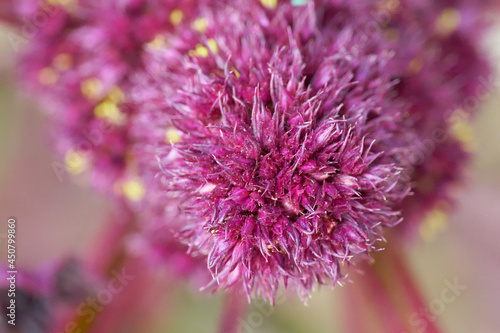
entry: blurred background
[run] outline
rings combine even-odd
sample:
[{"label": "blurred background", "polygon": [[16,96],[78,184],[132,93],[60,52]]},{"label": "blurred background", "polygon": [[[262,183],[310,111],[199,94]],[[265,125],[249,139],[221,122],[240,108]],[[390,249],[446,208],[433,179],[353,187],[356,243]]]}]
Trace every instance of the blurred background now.
[{"label": "blurred background", "polygon": [[[34,101],[16,86],[14,67],[16,56],[7,39],[5,28],[0,28],[0,177],[0,257],[6,261],[6,233],[7,219],[12,216],[17,217],[17,264],[31,269],[58,256],[70,253],[84,254],[84,250],[92,246],[108,213],[107,201],[91,190],[82,179],[66,176],[60,182],[53,169],[53,162],[60,162],[51,149],[47,119]],[[446,281],[457,280],[467,288],[436,317],[445,332],[464,333],[498,333],[500,325],[498,310],[500,302],[500,240],[500,75],[494,91],[484,99],[483,110],[474,123],[476,157],[468,172],[465,186],[456,189],[457,207],[447,219],[445,229],[430,239],[419,241],[412,245],[410,265],[428,300],[440,299]],[[306,307],[295,297],[289,297],[273,310],[257,308],[255,304],[248,310],[250,315],[256,311],[262,314],[263,322],[255,332],[269,333],[274,332],[342,332],[343,296],[352,286],[348,284],[333,291],[326,287],[316,292]],[[212,332],[216,330],[222,296],[204,294],[178,283],[166,295],[160,296],[160,317],[146,331],[151,333],[170,332]],[[500,70],[500,27],[492,31],[485,45]]]}]

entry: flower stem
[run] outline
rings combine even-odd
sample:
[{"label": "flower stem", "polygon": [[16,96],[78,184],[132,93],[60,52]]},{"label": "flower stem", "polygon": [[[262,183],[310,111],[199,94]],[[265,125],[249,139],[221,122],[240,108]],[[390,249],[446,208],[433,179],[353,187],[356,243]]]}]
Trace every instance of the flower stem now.
[{"label": "flower stem", "polygon": [[222,309],[220,327],[218,331],[220,333],[236,333],[238,330],[242,316],[245,312],[248,306],[247,299],[235,291],[231,290],[225,295],[224,303]]},{"label": "flower stem", "polygon": [[[366,263],[363,267],[364,274],[355,278],[355,283],[352,287],[350,305],[349,331],[352,333],[371,332],[398,333],[442,333],[434,319],[427,310],[428,306],[409,268],[404,259],[400,248],[392,241],[390,247],[383,251],[374,255],[375,263],[371,264]],[[360,309],[363,315],[363,323],[359,323],[360,319]],[[357,314],[355,319],[353,313]]]}]

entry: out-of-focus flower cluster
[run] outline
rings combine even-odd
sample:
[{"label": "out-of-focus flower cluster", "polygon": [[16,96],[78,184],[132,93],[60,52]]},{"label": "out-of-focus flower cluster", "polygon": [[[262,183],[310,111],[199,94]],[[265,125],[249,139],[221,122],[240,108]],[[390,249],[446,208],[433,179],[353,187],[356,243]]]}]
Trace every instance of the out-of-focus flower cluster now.
[{"label": "out-of-focus flower cluster", "polygon": [[78,260],[71,258],[67,258],[58,262],[43,266],[33,272],[21,270],[15,274],[9,270],[7,266],[3,266],[0,288],[2,294],[0,301],[2,308],[2,315],[8,320],[3,320],[0,325],[4,332],[11,331],[6,322],[11,321],[16,324],[16,316],[21,319],[17,321],[16,332],[26,332],[41,333],[48,332],[54,318],[80,302],[92,293],[100,286],[99,281],[86,270]]},{"label": "out-of-focus flower cluster", "polygon": [[[494,4],[489,1],[374,0],[366,1],[319,0],[209,0],[41,1],[23,0],[14,3],[1,16],[26,28],[26,18],[32,18],[33,35],[20,37],[27,43],[20,61],[20,74],[27,86],[40,97],[55,123],[54,142],[66,161],[58,168],[76,174],[87,171],[94,185],[117,200],[125,201],[142,222],[143,232],[135,244],[161,259],[182,251],[179,242],[187,244],[191,255],[205,257],[216,288],[241,285],[249,297],[254,292],[272,300],[281,284],[296,286],[302,300],[307,298],[315,284],[337,283],[342,276],[342,266],[380,247],[384,229],[402,222],[399,237],[407,237],[432,208],[447,206],[450,186],[458,180],[469,154],[465,132],[468,117],[478,109],[476,101],[488,86],[489,68],[478,45],[486,25],[481,15]],[[48,16],[44,23],[36,21],[42,11]]]},{"label": "out-of-focus flower cluster", "polygon": [[[65,171],[77,175],[88,168],[92,168],[92,182],[99,190],[112,191],[115,185],[121,186],[119,181],[130,176],[133,162],[129,147],[129,124],[135,110],[125,96],[131,89],[130,76],[142,68],[141,56],[144,44],[152,40],[161,31],[169,31],[177,21],[172,11],[190,13],[189,7],[193,1],[134,0],[120,1],[58,1],[50,2],[25,0],[11,4],[22,27],[21,34],[14,41],[18,44],[29,43],[20,60],[20,75],[28,87],[39,94],[56,124],[54,141],[58,150],[64,154],[65,165],[54,165],[55,171],[62,175]],[[126,192],[134,192],[134,183],[130,183],[127,188],[124,184]]]},{"label": "out-of-focus flower cluster", "polygon": [[[394,225],[400,218],[394,208],[409,192],[408,178],[403,171],[404,144],[413,138],[411,131],[399,132],[404,126],[403,105],[388,95],[393,85],[389,69],[391,56],[383,38],[363,38],[358,21],[368,11],[365,5],[336,5],[325,2],[299,7],[287,4],[272,10],[255,2],[243,10],[227,6],[223,12],[206,10],[207,24],[202,33],[193,28],[189,34],[164,36],[167,47],[149,53],[145,63],[154,80],[137,93],[139,110],[136,123],[140,137],[139,152],[154,148],[163,173],[159,190],[168,193],[189,219],[179,236],[203,254],[208,254],[208,264],[216,281],[227,286],[241,280],[249,295],[252,289],[271,299],[282,281],[297,284],[302,297],[306,298],[316,281],[337,280],[340,276],[339,261],[347,261],[355,254],[369,251],[380,237],[380,227]],[[318,17],[317,12],[325,13],[326,18],[338,13],[336,21]]]}]

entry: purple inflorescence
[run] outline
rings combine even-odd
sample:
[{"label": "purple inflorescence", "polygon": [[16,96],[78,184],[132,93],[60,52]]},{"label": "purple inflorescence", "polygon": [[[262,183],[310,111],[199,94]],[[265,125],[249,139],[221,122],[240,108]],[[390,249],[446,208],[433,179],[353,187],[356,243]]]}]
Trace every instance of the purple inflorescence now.
[{"label": "purple inflorescence", "polygon": [[303,7],[284,5],[272,11],[256,4],[246,9],[207,10],[204,14],[209,18],[205,33],[187,32],[180,37],[176,35],[165,36],[168,47],[152,51],[147,62],[153,81],[137,94],[142,108],[136,125],[142,145],[137,148],[158,154],[162,171],[160,191],[169,191],[189,221],[179,236],[200,252],[208,255],[208,265],[218,283],[228,287],[241,279],[248,294],[255,292],[272,299],[280,283],[294,282],[303,298],[307,297],[315,282],[324,283],[327,278],[336,282],[340,276],[340,263],[351,259],[353,255],[370,251],[381,237],[381,227],[395,225],[401,217],[395,208],[409,192],[409,180],[405,173],[405,145],[414,137],[403,113],[406,106],[389,95],[394,84],[390,70],[392,55],[383,39],[369,38],[359,32],[356,22],[364,14],[355,7],[324,2]]},{"label": "purple inflorescence", "polygon": [[[51,116],[54,126],[56,149],[64,155],[64,163],[53,163],[54,170],[60,178],[66,173],[77,174],[90,169],[93,184],[99,189],[108,193],[116,192],[117,183],[133,174],[134,157],[129,153],[129,127],[136,108],[127,101],[132,87],[128,78],[143,67],[141,56],[146,44],[153,41],[157,33],[168,31],[177,23],[170,15],[173,10],[182,10],[184,19],[189,19],[189,14],[195,10],[191,5],[193,1],[152,0],[99,1],[93,0],[63,1],[50,4],[43,1],[24,0],[11,5],[14,13],[12,20],[21,22],[20,35],[15,38],[17,46],[27,45],[21,58],[19,72],[26,86],[43,100],[43,106]],[[29,28],[30,34],[25,33]]]},{"label": "purple inflorescence", "polygon": [[[449,201],[449,185],[459,180],[468,152],[463,133],[457,130],[478,107],[477,100],[489,84],[489,67],[477,43],[486,25],[479,20],[481,12],[493,5],[492,1],[373,0],[369,1],[316,0],[300,1],[277,0],[185,0],[63,1],[52,4],[30,0],[0,5],[0,18],[25,28],[27,23],[34,26],[33,35],[15,39],[16,43],[27,44],[19,68],[25,83],[46,101],[45,105],[57,125],[55,133],[57,148],[65,154],[64,170],[75,174],[90,168],[94,186],[125,201],[141,219],[143,232],[135,244],[156,259],[175,262],[182,274],[193,270],[198,261],[176,260],[174,255],[183,250],[172,235],[190,246],[190,254],[205,256],[217,288],[241,284],[249,295],[255,293],[272,300],[280,284],[295,284],[302,299],[306,299],[315,283],[339,282],[342,264],[376,249],[384,228],[394,226],[405,217],[404,230],[413,230],[439,202]],[[45,24],[39,23],[42,11],[48,16]]]}]

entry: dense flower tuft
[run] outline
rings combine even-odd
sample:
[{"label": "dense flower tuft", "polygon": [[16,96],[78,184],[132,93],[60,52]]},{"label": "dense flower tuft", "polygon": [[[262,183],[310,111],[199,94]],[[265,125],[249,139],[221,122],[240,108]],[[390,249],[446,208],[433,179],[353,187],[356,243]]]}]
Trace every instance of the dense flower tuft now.
[{"label": "dense flower tuft", "polygon": [[[193,33],[181,40],[172,35],[165,37],[171,47],[153,51],[149,63],[153,81],[138,95],[143,106],[137,131],[147,144],[139,148],[157,152],[163,174],[160,191],[168,190],[190,221],[179,236],[197,250],[208,255],[208,265],[218,283],[227,287],[241,280],[249,295],[254,291],[272,300],[281,282],[296,284],[303,299],[307,297],[315,282],[325,283],[327,278],[337,282],[341,275],[340,264],[356,254],[370,252],[381,237],[381,227],[394,226],[401,218],[395,207],[409,192],[408,178],[403,171],[404,150],[400,147],[412,137],[412,129],[400,130],[405,121],[400,112],[405,108],[388,95],[393,85],[388,69],[391,57],[382,40],[367,39],[356,30],[356,8],[320,2],[302,7],[284,5],[273,11],[260,7],[243,10],[208,11],[204,14],[210,18],[206,34]],[[336,13],[329,20],[323,19],[320,13]]]},{"label": "dense flower tuft", "polygon": [[[272,300],[280,284],[296,284],[300,297],[305,300],[316,283],[338,282],[342,275],[342,265],[376,249],[385,227],[392,227],[405,218],[397,237],[417,228],[431,209],[449,205],[449,187],[460,178],[469,153],[469,136],[463,129],[478,107],[478,100],[488,87],[490,69],[478,44],[485,27],[482,12],[495,6],[493,1],[339,0],[277,1],[239,0],[131,0],[109,1],[87,0],[63,1],[9,0],[0,6],[0,19],[17,25],[21,35],[9,36],[15,48],[24,46],[19,69],[26,86],[40,96],[55,123],[55,143],[64,156],[64,165],[54,164],[56,175],[67,172],[78,174],[90,169],[94,185],[132,209],[141,221],[142,233],[131,242],[135,249],[155,261],[172,262],[179,274],[197,273],[201,258],[206,258],[217,289],[242,283],[249,297],[253,292]],[[185,245],[178,244],[173,234],[189,245],[194,260],[184,255]]]},{"label": "dense flower tuft", "polygon": [[[142,54],[146,45],[161,43],[154,38],[161,32],[169,31],[182,19],[187,20],[195,10],[192,6],[192,0],[141,0],[107,1],[86,0],[57,2],[50,4],[43,1],[25,0],[12,4],[11,20],[20,21],[21,29],[16,39],[24,42],[15,44],[22,50],[19,72],[27,88],[40,97],[54,124],[56,150],[63,154],[63,163],[54,163],[53,168],[58,177],[63,177],[66,173],[77,174],[90,170],[93,185],[104,192],[127,196],[127,192],[121,190],[122,185],[135,176],[134,159],[129,150],[129,127],[136,108],[128,102],[128,96],[132,88],[129,77],[142,68]],[[128,195],[134,200],[138,195]],[[28,28],[34,30],[27,35]],[[43,17],[46,21],[38,22]],[[182,13],[180,17],[174,13]]]}]

